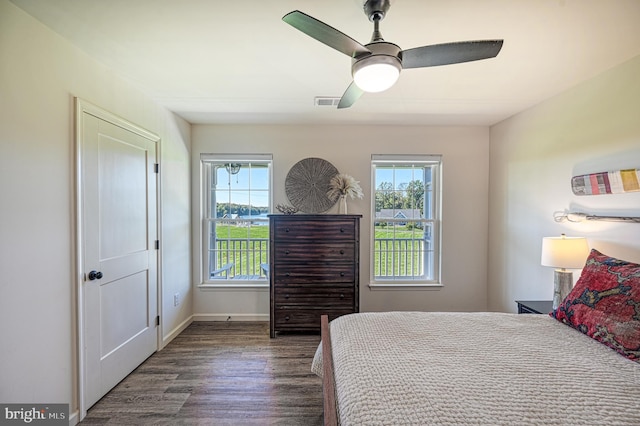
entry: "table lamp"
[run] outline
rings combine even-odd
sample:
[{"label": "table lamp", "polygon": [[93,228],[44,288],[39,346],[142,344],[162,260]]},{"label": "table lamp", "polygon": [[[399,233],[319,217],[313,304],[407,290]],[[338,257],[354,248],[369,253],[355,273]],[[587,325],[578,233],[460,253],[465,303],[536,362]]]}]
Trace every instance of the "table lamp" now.
[{"label": "table lamp", "polygon": [[542,245],[541,265],[556,268],[554,272],[554,281],[553,310],[556,310],[560,304],[569,293],[573,286],[573,272],[566,269],[578,269],[583,267],[589,253],[589,249],[586,238],[582,237],[567,237],[564,233],[559,237],[544,237]]}]

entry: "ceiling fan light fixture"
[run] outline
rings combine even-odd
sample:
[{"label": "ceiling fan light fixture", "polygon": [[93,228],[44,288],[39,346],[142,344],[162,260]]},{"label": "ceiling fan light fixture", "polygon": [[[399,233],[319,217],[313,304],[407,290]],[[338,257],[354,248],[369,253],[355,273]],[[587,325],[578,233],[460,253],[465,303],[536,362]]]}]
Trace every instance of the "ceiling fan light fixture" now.
[{"label": "ceiling fan light fixture", "polygon": [[399,77],[401,69],[401,64],[397,58],[390,56],[371,56],[354,63],[352,71],[355,84],[363,91],[372,93],[385,91],[394,85]]},{"label": "ceiling fan light fixture", "polygon": [[503,40],[476,40],[429,45],[403,50],[396,44],[385,41],[380,31],[380,22],[385,16],[392,0],[359,0],[364,2],[363,10],[374,26],[371,41],[364,45],[338,30],[296,9],[282,17],[283,21],[320,42],[350,57],[352,61],[352,75],[354,79],[340,99],[337,109],[349,108],[366,92],[381,92],[388,89],[395,84],[402,69],[421,68],[462,63],[492,58],[498,55],[503,45]]}]

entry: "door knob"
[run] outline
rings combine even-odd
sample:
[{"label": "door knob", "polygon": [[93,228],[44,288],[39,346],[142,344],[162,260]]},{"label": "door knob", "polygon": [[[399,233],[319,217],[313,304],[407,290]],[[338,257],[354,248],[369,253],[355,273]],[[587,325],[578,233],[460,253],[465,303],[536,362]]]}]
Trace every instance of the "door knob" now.
[{"label": "door knob", "polygon": [[88,279],[90,280],[101,279],[103,276],[102,272],[93,270],[88,275]]}]

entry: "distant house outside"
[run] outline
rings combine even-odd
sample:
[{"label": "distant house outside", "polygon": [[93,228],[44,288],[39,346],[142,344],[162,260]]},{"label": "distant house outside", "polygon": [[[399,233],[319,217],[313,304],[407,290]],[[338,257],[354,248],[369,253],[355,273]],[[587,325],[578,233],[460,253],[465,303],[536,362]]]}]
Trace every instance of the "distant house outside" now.
[{"label": "distant house outside", "polygon": [[[381,209],[380,211],[375,213],[376,219],[418,219],[422,217],[420,209]],[[406,226],[407,222],[398,222],[396,221],[387,223],[387,226],[398,225],[402,226]]]}]

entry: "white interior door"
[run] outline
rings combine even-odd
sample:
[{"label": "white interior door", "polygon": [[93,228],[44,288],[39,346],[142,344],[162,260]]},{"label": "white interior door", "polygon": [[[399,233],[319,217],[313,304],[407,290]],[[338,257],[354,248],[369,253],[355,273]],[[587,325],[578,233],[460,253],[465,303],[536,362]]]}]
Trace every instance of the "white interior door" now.
[{"label": "white interior door", "polygon": [[156,350],[158,346],[156,319],[157,314],[158,282],[156,241],[157,237],[156,179],[156,141],[83,111],[80,124],[81,222],[82,226],[81,241],[83,275],[81,309],[84,357],[83,385],[84,407],[90,407]]}]

